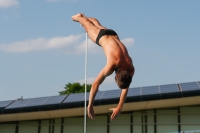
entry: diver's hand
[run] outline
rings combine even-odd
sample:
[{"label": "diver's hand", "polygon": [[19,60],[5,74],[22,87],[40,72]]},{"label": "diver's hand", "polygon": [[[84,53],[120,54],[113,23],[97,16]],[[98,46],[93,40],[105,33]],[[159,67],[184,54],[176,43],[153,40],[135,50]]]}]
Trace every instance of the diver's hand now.
[{"label": "diver's hand", "polygon": [[120,114],[121,110],[120,108],[111,108],[109,109],[113,111],[113,112],[110,118],[112,120],[113,120]]},{"label": "diver's hand", "polygon": [[95,117],[93,106],[88,106],[88,116],[90,119],[94,119],[94,115]]}]

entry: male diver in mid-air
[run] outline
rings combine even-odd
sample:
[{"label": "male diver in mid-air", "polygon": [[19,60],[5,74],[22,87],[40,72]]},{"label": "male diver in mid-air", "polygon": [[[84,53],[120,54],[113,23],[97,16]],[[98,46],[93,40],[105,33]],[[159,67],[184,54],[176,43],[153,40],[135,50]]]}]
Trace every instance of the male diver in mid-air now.
[{"label": "male diver in mid-air", "polygon": [[129,86],[132,81],[132,78],[134,74],[135,70],[132,61],[131,57],[130,57],[126,48],[122,42],[120,40],[116,32],[101,25],[98,20],[94,18],[87,17],[83,14],[79,13],[73,16],[72,15],[72,20],[76,22],[79,22],[84,28],[91,40],[98,45],[103,48],[105,55],[107,59],[107,62],[105,66],[100,72],[92,84],[91,90],[90,91],[88,107],[87,106],[88,112],[88,117],[92,119],[94,119],[94,114],[93,103],[100,84],[103,82],[106,77],[110,75],[115,71],[116,75],[115,80],[121,91],[120,99],[117,107],[115,108],[110,108],[113,112],[110,118],[112,120],[116,118],[120,113],[127,96]]}]

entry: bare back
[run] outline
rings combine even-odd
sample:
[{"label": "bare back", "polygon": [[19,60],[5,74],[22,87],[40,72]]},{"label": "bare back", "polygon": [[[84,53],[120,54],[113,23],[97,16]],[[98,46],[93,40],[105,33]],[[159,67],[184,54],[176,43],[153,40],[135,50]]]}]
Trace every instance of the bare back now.
[{"label": "bare back", "polygon": [[104,37],[103,35],[99,41],[100,46],[101,45],[103,49],[107,59],[107,63],[113,63],[114,67],[115,65],[115,70],[117,70],[119,68],[125,69],[131,72],[130,73],[132,76],[134,73],[134,66],[133,66],[131,57],[130,57],[126,48],[123,43],[119,40],[118,36],[116,36],[104,35]]}]

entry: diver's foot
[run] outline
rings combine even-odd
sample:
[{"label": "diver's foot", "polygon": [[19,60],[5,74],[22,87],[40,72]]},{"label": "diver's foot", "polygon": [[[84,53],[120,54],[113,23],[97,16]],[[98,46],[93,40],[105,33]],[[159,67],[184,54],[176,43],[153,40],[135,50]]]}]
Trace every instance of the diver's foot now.
[{"label": "diver's foot", "polygon": [[79,14],[74,15],[71,17],[73,21],[78,22],[78,18],[81,17],[83,17],[81,13],[77,13]]}]

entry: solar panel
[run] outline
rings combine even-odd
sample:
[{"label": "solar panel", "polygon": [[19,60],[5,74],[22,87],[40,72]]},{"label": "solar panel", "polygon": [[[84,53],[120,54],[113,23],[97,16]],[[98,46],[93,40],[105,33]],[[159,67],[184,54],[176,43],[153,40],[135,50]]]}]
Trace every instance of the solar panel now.
[{"label": "solar panel", "polygon": [[34,98],[29,102],[25,105],[23,106],[26,107],[39,106],[44,104],[44,102],[50,97],[41,97],[37,98]]},{"label": "solar panel", "polygon": [[200,80],[198,83],[198,84],[200,88]]},{"label": "solar panel", "polygon": [[159,90],[158,86],[151,86],[149,87],[142,87],[142,93],[140,94],[144,95],[157,94],[159,94]]},{"label": "solar panel", "polygon": [[[85,93],[79,93],[75,94],[70,94],[63,102],[63,103],[76,102],[83,101],[84,99]],[[88,94],[87,93],[87,95],[88,95]]]},{"label": "solar panel", "polygon": [[[71,94],[62,102],[64,103],[75,102],[84,101],[85,97],[85,93],[79,93],[75,94]],[[96,100],[102,99],[101,98],[104,92],[102,91],[98,91],[95,97],[95,101]],[[90,99],[89,98],[89,92],[87,92],[86,95],[86,100]]]},{"label": "solar panel", "polygon": [[1,101],[0,104],[0,108],[5,108],[6,107],[14,101],[15,100],[12,100],[8,101]]},{"label": "solar panel", "polygon": [[120,89],[116,90],[113,90],[105,91],[102,96],[101,99],[106,99],[119,98],[121,91]]},{"label": "solar panel", "polygon": [[17,108],[21,108],[25,106],[26,106],[26,104],[30,102],[32,99],[25,99],[21,100],[17,100],[12,103],[12,104],[5,108],[8,109]]},{"label": "solar panel", "polygon": [[178,88],[177,84],[172,84],[168,85],[161,85],[160,88],[161,93],[166,93],[175,92],[179,92],[179,88]]},{"label": "solar panel", "polygon": [[58,96],[52,96],[47,99],[44,104],[47,105],[53,104],[57,104],[62,103],[62,101],[68,96],[66,95],[60,95]]},{"label": "solar panel", "polygon": [[129,90],[127,96],[127,97],[136,96],[140,96],[141,90],[141,88],[139,87],[137,88],[129,88]]},{"label": "solar panel", "polygon": [[183,92],[184,91],[197,90],[199,90],[200,88],[197,83],[198,82],[191,82],[187,83],[181,83],[180,86]]},{"label": "solar panel", "polygon": [[[95,100],[100,100],[105,91],[98,91],[95,97]],[[89,100],[89,94],[91,93],[86,93],[86,100]],[[83,99],[84,101],[84,98]]]}]

